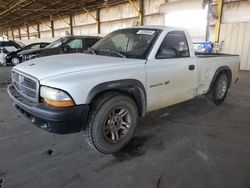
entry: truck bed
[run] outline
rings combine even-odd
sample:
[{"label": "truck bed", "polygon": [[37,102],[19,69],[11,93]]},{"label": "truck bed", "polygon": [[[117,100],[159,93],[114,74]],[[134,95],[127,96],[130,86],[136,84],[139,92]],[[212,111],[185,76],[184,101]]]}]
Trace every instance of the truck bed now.
[{"label": "truck bed", "polygon": [[213,53],[209,54],[203,53],[197,53],[194,55],[196,55],[198,62],[198,67],[199,67],[197,79],[198,81],[198,86],[197,95],[201,95],[207,93],[214,76],[219,69],[227,67],[230,71],[231,72],[230,77],[232,83],[234,83],[237,79],[238,75],[238,71],[240,59],[238,55],[234,55],[219,53]]}]

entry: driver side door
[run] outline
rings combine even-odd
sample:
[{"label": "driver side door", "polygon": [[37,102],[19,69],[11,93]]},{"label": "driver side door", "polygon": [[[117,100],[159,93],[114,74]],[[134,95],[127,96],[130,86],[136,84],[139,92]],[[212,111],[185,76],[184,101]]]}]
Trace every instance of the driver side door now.
[{"label": "driver side door", "polygon": [[148,111],[151,111],[175,104],[194,98],[196,89],[195,87],[196,79],[196,73],[197,63],[195,57],[190,57],[189,49],[185,34],[183,31],[172,31],[167,33],[160,47],[154,60],[149,60],[146,66],[147,68],[147,80],[148,102]]}]

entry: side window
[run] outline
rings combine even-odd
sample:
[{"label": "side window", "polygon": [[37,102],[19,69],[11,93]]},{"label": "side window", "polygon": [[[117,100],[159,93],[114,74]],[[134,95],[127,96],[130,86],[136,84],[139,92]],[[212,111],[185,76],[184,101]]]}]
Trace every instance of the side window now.
[{"label": "side window", "polygon": [[86,43],[86,47],[88,48],[93,46],[98,40],[99,39],[85,39]]},{"label": "side window", "polygon": [[45,43],[41,43],[40,46],[40,48],[43,48],[47,46],[49,44]]},{"label": "side window", "polygon": [[40,48],[40,44],[33,44],[35,45],[31,45],[30,48],[31,49],[39,49]]},{"label": "side window", "polygon": [[83,47],[82,42],[82,40],[80,39],[74,39],[72,40],[66,44],[70,49],[81,49]]},{"label": "side window", "polygon": [[164,39],[157,53],[156,58],[157,59],[178,58],[188,57],[190,56],[189,52],[189,48],[187,42],[186,37],[183,31],[171,31],[173,32],[169,32]]}]

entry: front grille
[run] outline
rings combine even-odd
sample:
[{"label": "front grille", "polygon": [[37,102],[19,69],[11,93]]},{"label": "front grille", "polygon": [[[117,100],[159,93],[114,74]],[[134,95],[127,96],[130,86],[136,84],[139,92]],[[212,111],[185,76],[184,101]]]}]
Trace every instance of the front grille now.
[{"label": "front grille", "polygon": [[24,55],[26,54],[22,55],[22,62],[26,61],[37,58],[37,55],[38,53],[34,54],[28,54]]},{"label": "front grille", "polygon": [[39,86],[38,81],[31,77],[20,73],[15,71],[12,71],[12,82],[16,90],[24,97],[32,101],[38,102],[38,94]]}]

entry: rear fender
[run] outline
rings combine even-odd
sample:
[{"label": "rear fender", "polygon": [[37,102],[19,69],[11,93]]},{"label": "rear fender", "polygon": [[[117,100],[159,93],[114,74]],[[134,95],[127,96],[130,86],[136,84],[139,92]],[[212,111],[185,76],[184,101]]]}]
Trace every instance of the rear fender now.
[{"label": "rear fender", "polygon": [[210,92],[214,86],[215,83],[217,78],[219,75],[220,74],[223,72],[225,72],[228,78],[229,82],[228,88],[230,88],[232,79],[232,73],[231,69],[227,66],[223,66],[219,68],[218,68],[215,73],[211,82],[209,89]]}]

